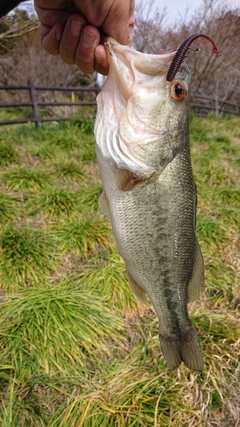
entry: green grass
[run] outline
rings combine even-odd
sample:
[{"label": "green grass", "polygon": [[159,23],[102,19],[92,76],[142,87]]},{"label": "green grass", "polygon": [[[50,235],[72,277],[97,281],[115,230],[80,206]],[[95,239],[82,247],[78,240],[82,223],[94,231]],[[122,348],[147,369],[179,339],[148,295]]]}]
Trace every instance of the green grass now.
[{"label": "green grass", "polygon": [[95,211],[97,211],[99,207],[99,203],[98,201],[103,189],[101,185],[92,185],[82,189],[79,192],[79,199],[83,205]]},{"label": "green grass", "polygon": [[19,160],[19,156],[17,152],[8,141],[1,141],[0,139],[0,166],[4,166],[8,165],[12,163],[17,163]]},{"label": "green grass", "polygon": [[1,127],[0,132],[0,402],[0,426],[7,427],[152,427],[238,426],[240,401],[239,394],[240,372],[239,340],[240,266],[240,181],[239,177],[240,149],[239,119],[235,117],[219,118],[211,114],[209,118],[191,117],[191,146],[194,174],[198,190],[198,206],[197,233],[204,257],[206,276],[206,291],[201,301],[190,305],[190,313],[199,335],[205,361],[205,371],[199,376],[182,366],[176,372],[169,371],[161,353],[158,337],[158,322],[150,302],[146,307],[137,302],[127,283],[124,262],[118,254],[110,228],[109,219],[101,214],[98,203],[102,188],[96,161],[92,119],[75,118],[67,123],[48,123],[36,130],[33,124]]},{"label": "green grass", "polygon": [[79,180],[83,181],[86,179],[85,174],[82,167],[79,166],[75,161],[69,160],[64,159],[55,165],[56,170],[57,174],[58,177],[62,177],[65,180],[70,179],[75,180]]},{"label": "green grass", "polygon": [[54,188],[47,188],[39,192],[37,196],[29,200],[28,204],[28,208],[31,214],[36,214],[42,212],[46,217],[53,218],[57,216],[66,215],[68,216],[75,213],[81,212],[83,209],[83,207],[79,200],[78,194],[74,192],[69,191],[66,189],[58,188],[52,187]]},{"label": "green grass", "polygon": [[5,193],[0,192],[0,224],[6,224],[7,222],[8,221],[16,219],[20,216],[20,213],[21,199]]},{"label": "green grass", "polygon": [[29,151],[30,155],[34,156],[38,159],[43,161],[50,160],[50,161],[54,160],[60,156],[61,154],[61,150],[57,147],[51,144],[51,141],[45,141],[42,143],[37,145],[33,144],[33,146],[29,148]]},{"label": "green grass", "polygon": [[16,290],[17,285],[24,286],[30,286],[34,283],[41,282],[51,271],[56,269],[55,258],[56,260],[56,243],[53,238],[48,235],[45,229],[40,229],[31,227],[7,225],[9,226],[4,227],[0,234],[0,279],[2,289],[9,290],[13,289]]},{"label": "green grass", "polygon": [[[26,379],[35,374],[66,374],[71,375],[76,374],[89,375],[97,369],[98,359],[93,357],[94,352],[98,354],[104,353],[108,356],[109,349],[105,342],[109,336],[114,344],[119,339],[125,340],[120,332],[124,322],[110,311],[103,299],[85,290],[78,289],[69,281],[61,281],[57,284],[47,284],[22,290],[15,296],[2,303],[0,307],[2,321],[4,322],[4,330],[1,328],[1,345],[6,351],[7,347],[9,352],[4,355],[10,366],[15,365],[15,373],[25,374]],[[87,364],[92,365],[91,370],[87,371]]]},{"label": "green grass", "polygon": [[58,238],[58,243],[60,251],[64,253],[69,253],[73,251],[77,254],[87,258],[101,245],[108,247],[109,245],[109,237],[110,233],[109,226],[101,219],[97,217],[84,215],[60,220],[55,226],[52,233]]},{"label": "green grass", "polygon": [[36,170],[28,168],[25,166],[21,166],[19,167],[14,167],[3,173],[2,177],[3,181],[8,189],[13,190],[30,190],[34,191],[39,189],[44,188],[52,183],[48,173],[46,170]]},{"label": "green grass", "polygon": [[130,315],[131,311],[135,315],[135,309],[138,305],[134,295],[130,289],[126,278],[124,261],[116,251],[110,254],[100,253],[98,257],[92,259],[87,269],[80,272],[78,276],[81,281],[81,285],[87,289],[100,292],[103,297],[108,299],[109,303],[114,309],[115,312],[119,312],[123,315]]}]

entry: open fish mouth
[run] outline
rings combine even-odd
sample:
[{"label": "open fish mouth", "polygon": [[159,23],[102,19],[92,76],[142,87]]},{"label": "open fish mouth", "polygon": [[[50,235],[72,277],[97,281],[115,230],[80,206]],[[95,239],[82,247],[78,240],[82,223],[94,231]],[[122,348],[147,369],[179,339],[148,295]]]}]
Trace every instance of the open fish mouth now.
[{"label": "open fish mouth", "polygon": [[173,50],[168,52],[163,52],[156,54],[147,54],[136,51],[133,47],[119,44],[118,42],[110,37],[106,37],[105,46],[108,54],[108,58],[110,65],[110,73],[113,72],[118,79],[118,82],[122,85],[121,89],[126,97],[132,94],[130,89],[133,83],[139,79],[142,83],[150,76],[162,75],[166,75],[170,65],[177,51]]},{"label": "open fish mouth", "polygon": [[[110,37],[105,42],[110,67],[109,74],[104,89],[98,97],[98,113],[95,125],[97,148],[108,162],[114,164],[119,168],[128,170],[134,173],[142,173],[148,175],[163,169],[174,156],[175,149],[173,147],[175,143],[174,139],[176,135],[180,145],[184,131],[185,124],[174,119],[174,113],[175,106],[171,99],[171,85],[166,80],[166,75],[176,51],[150,55],[139,52],[129,46],[123,46]],[[180,71],[178,72],[187,87],[189,83],[190,75],[186,65],[182,64]],[[172,115],[167,116],[163,114],[165,120],[159,121],[159,115],[166,110],[166,105],[169,99],[173,111]],[[146,150],[152,152],[151,156],[146,156]],[[102,122],[108,123],[103,130]],[[162,156],[162,161],[158,162],[159,156]]]}]

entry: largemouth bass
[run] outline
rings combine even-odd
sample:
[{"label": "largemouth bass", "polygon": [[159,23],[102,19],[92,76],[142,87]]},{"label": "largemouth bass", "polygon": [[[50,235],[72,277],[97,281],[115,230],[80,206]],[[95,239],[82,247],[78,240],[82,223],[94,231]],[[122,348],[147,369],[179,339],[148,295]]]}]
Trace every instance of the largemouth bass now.
[{"label": "largemouth bass", "polygon": [[166,79],[167,72],[176,52],[153,54],[140,53],[131,47],[118,44],[115,40],[108,38],[106,45],[110,67],[109,74],[105,84],[97,99],[98,109],[95,126],[96,146],[98,160],[104,191],[100,200],[103,212],[110,214],[113,231],[119,252],[125,261],[129,286],[142,302],[146,302],[147,295],[154,306],[159,320],[159,335],[162,352],[169,368],[175,370],[183,361],[190,370],[198,372],[203,371],[203,358],[197,333],[188,315],[188,302],[197,298],[202,291],[204,282],[204,267],[202,255],[195,232],[196,222],[196,190],[193,178],[189,144],[189,93],[190,73],[184,61],[170,84]]}]

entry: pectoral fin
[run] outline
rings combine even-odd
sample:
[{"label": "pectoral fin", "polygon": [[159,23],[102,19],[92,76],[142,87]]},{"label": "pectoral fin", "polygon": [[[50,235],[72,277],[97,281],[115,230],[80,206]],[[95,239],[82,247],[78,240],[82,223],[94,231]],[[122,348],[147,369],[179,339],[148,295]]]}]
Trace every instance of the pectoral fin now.
[{"label": "pectoral fin", "polygon": [[124,191],[129,191],[139,187],[154,174],[153,173],[136,173],[129,170],[123,169],[118,169],[117,172],[117,178],[119,183],[119,187]]},{"label": "pectoral fin", "polygon": [[127,273],[127,277],[129,284],[129,285],[131,289],[138,299],[144,304],[148,303],[147,302],[147,295],[145,291],[139,286],[129,273],[127,270],[126,275]]},{"label": "pectoral fin", "polygon": [[204,289],[204,263],[200,247],[198,241],[196,241],[195,258],[192,276],[187,290],[188,294],[188,302],[192,302],[198,299],[202,293]]}]

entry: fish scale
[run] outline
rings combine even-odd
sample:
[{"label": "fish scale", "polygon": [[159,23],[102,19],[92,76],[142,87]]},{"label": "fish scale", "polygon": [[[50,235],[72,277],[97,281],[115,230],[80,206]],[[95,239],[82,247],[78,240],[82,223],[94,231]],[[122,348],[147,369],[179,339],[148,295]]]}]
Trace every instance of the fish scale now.
[{"label": "fish scale", "polygon": [[[119,45],[111,39],[108,46],[111,51],[109,58],[110,70],[106,85],[98,96],[98,111],[95,127],[97,154],[104,191],[101,201],[104,213],[109,212],[113,230],[119,252],[125,261],[128,280],[131,288],[142,302],[146,301],[146,294],[151,301],[159,318],[159,337],[163,354],[170,369],[176,369],[182,361],[192,370],[199,372],[203,370],[203,359],[197,334],[188,314],[188,300],[194,298],[202,287],[204,278],[202,257],[195,233],[196,203],[196,191],[193,179],[190,155],[188,122],[189,114],[189,102],[175,105],[170,96],[164,79],[169,65],[169,54],[157,56],[151,55],[151,66],[156,66],[160,86],[156,85],[157,77],[154,81],[154,91],[158,90],[158,98],[151,91],[151,75],[143,79],[147,89],[137,93],[138,102],[142,102],[142,106],[137,106],[139,111],[145,107],[146,113],[142,119],[142,129],[146,119],[151,118],[151,133],[157,116],[156,135],[153,139],[146,136],[146,142],[140,138],[138,132],[134,141],[134,114],[129,122],[126,112],[130,101],[133,109],[133,101],[137,86],[131,83],[127,91],[128,96],[125,100],[120,88],[129,83],[129,69],[124,80],[124,67],[128,67],[127,58],[131,57],[131,69],[134,69],[134,57],[136,57],[136,66],[141,62],[141,74],[150,55],[138,53],[129,47]],[[187,85],[190,71],[183,65],[177,77]],[[126,142],[128,126],[132,126],[131,134],[131,145]],[[124,148],[120,160],[116,155],[119,142]],[[108,102],[109,98],[117,101],[117,109],[108,111],[110,105],[114,106],[114,102]],[[172,117],[167,127],[166,118],[167,113]],[[158,103],[158,113],[150,114]],[[134,76],[139,80],[137,68]],[[121,78],[121,85],[116,84]],[[176,111],[176,118],[171,116]],[[120,73],[118,67],[121,60]],[[146,121],[146,129],[150,128]],[[124,128],[124,136],[120,133]],[[144,173],[144,159],[146,164]],[[161,115],[163,119],[161,128]],[[159,56],[161,63],[159,67]]]}]

